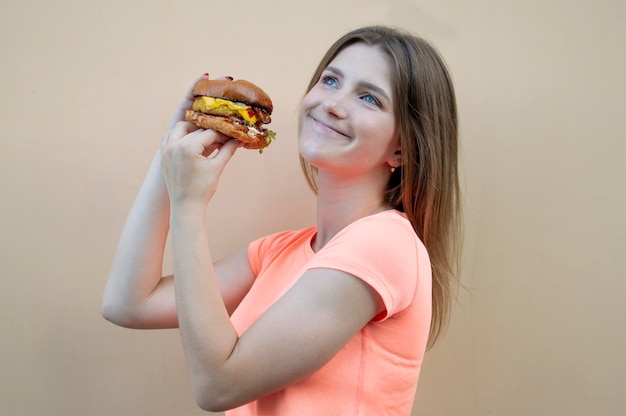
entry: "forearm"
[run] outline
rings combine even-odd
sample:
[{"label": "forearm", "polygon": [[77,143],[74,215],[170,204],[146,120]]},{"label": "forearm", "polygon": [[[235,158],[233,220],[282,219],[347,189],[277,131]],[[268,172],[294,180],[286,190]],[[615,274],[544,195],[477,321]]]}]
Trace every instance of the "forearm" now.
[{"label": "forearm", "polygon": [[163,254],[169,227],[169,201],[160,166],[160,157],[157,153],[154,159],[124,225],[114,257],[103,296],[102,311],[106,318],[124,326],[143,326],[139,323],[134,323],[141,309],[161,281]]},{"label": "forearm", "polygon": [[238,340],[238,336],[231,322],[219,290],[214,270],[206,233],[203,207],[181,209],[173,208],[171,223],[171,233],[174,262],[176,303],[180,330],[195,397],[199,404],[207,403],[224,382],[226,364]]},{"label": "forearm", "polygon": [[360,329],[384,308],[370,286],[354,276],[335,270],[316,269],[308,272],[249,328],[239,337],[231,322],[219,292],[213,269],[202,206],[180,211],[175,206],[172,210],[171,231],[174,262],[177,307],[180,331],[195,400],[201,408],[211,411],[221,411],[239,406],[278,390],[316,371],[332,358]]}]

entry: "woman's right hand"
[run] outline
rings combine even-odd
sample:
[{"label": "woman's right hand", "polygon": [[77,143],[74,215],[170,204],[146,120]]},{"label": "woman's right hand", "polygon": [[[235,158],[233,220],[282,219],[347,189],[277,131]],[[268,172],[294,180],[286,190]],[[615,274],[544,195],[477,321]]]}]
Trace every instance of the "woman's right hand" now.
[{"label": "woman's right hand", "polygon": [[203,79],[208,79],[209,75],[210,74],[206,73],[195,80],[191,85],[183,98],[180,102],[175,111],[172,117],[168,126],[168,132],[172,130],[179,121],[185,121],[185,111],[191,108],[193,104],[194,100],[193,89],[196,83]]},{"label": "woman's right hand", "polygon": [[[178,326],[174,299],[173,282],[172,277],[162,278],[162,264],[166,240],[169,230],[170,202],[161,167],[161,149],[155,155],[124,226],[111,267],[102,299],[102,313],[105,318],[121,326],[137,328],[166,328]],[[168,129],[163,138],[168,137],[178,123],[185,120],[185,111],[193,105],[193,87],[201,79],[208,77],[207,73],[194,81],[179,104],[171,119]]]},{"label": "woman's right hand", "polygon": [[[170,221],[170,201],[161,162],[161,150],[155,156],[126,221],[112,263],[102,300],[102,313],[105,318],[119,325],[134,328],[170,328],[178,326],[173,280],[172,276],[163,277],[162,263]],[[254,278],[247,260],[247,247],[234,256],[228,257],[221,265],[216,267],[217,275],[223,277],[224,282],[221,286],[227,309],[232,312],[246,292]],[[197,131],[198,138],[209,150],[220,134],[210,131],[201,131],[184,121],[186,111],[193,103],[193,87],[197,81],[209,75],[205,74],[194,82],[180,103],[172,118],[170,127],[163,140],[173,139],[172,134],[179,140],[188,133]],[[197,160],[185,167],[185,172],[198,183],[211,189],[217,181],[217,177],[229,157],[228,153],[233,152],[235,143],[231,140],[225,150],[221,143],[214,147],[222,149],[222,156],[214,160]],[[181,172],[167,176],[176,192],[188,190],[192,183],[183,180],[174,180]],[[214,179],[208,183],[201,183],[204,174],[201,169],[210,169]],[[179,167],[184,162],[178,153],[175,158],[165,157]],[[173,164],[167,164],[171,168],[176,169]]]}]

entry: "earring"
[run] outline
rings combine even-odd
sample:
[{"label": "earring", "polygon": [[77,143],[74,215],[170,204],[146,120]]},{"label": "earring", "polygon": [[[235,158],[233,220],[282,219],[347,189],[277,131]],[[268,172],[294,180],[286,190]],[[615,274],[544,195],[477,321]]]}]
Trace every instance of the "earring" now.
[{"label": "earring", "polygon": [[396,169],[395,167],[391,167],[390,169],[391,173],[394,173]]}]

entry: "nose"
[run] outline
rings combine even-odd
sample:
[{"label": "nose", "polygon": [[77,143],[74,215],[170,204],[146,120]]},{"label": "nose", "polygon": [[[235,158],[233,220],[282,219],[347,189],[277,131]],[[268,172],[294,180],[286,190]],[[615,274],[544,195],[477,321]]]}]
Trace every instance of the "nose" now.
[{"label": "nose", "polygon": [[338,91],[333,94],[329,96],[323,101],[322,106],[325,112],[329,114],[338,118],[343,118],[347,117],[347,104],[345,95]]}]

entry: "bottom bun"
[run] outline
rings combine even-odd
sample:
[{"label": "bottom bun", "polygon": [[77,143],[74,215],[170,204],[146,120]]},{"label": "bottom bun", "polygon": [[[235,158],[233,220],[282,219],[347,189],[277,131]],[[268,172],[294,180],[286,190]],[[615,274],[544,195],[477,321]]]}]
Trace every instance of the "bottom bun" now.
[{"label": "bottom bun", "polygon": [[263,132],[253,129],[241,124],[237,124],[224,117],[218,116],[214,116],[191,110],[187,110],[185,114],[186,120],[203,129],[212,129],[232,138],[244,143],[244,147],[248,149],[262,149],[268,146],[267,134]]}]

